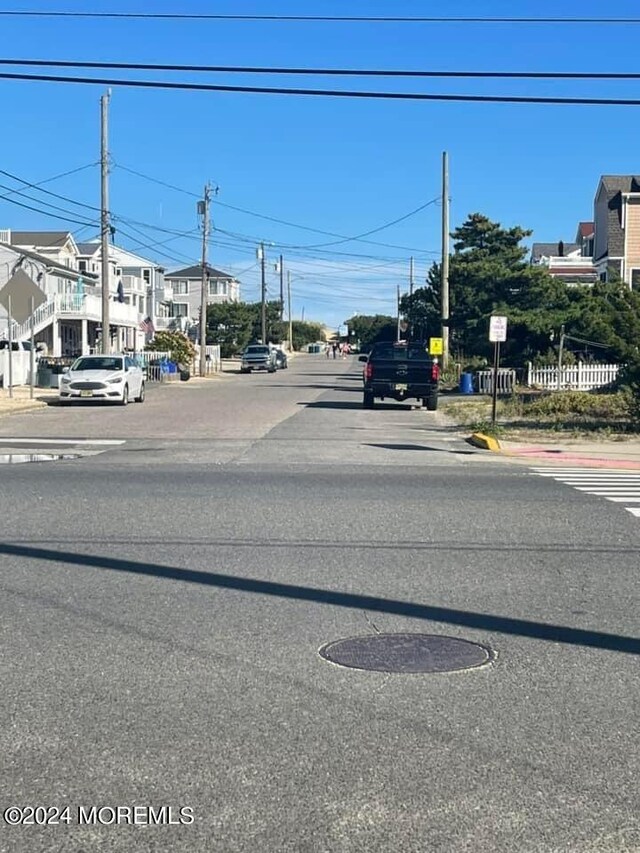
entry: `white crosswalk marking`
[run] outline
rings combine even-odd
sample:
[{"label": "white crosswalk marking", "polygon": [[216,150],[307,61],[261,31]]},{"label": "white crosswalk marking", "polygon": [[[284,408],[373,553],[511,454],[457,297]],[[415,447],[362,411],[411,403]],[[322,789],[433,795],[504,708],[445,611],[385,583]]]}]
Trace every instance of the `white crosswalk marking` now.
[{"label": "white crosswalk marking", "polygon": [[640,518],[640,498],[640,473],[634,473],[627,470],[617,469],[553,468],[541,468],[532,468],[532,475],[547,478],[551,478],[559,482],[572,487],[577,491],[598,497],[602,497],[611,502],[625,505],[625,509],[633,515]]}]

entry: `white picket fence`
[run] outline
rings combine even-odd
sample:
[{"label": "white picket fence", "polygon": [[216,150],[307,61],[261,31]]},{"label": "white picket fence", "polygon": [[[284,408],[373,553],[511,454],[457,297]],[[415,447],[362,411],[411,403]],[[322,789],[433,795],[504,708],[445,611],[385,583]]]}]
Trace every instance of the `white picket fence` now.
[{"label": "white picket fence", "polygon": [[[516,386],[516,370],[509,368],[499,368],[497,378],[497,394],[512,394]],[[494,370],[486,370],[484,371],[478,371],[476,375],[477,377],[478,393],[483,394],[493,394],[493,382]]]},{"label": "white picket fence", "polygon": [[536,368],[528,362],[526,385],[543,388],[549,390],[582,390],[586,391],[612,384],[616,379],[621,368],[619,364],[579,364],[562,366],[559,377],[557,366]]}]

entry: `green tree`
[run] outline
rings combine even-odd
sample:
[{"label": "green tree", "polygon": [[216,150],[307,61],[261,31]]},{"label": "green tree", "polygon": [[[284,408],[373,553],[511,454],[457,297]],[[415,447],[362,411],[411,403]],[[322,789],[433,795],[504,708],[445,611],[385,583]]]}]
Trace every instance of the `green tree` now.
[{"label": "green tree", "polygon": [[368,350],[376,343],[380,341],[392,341],[396,339],[397,331],[397,320],[387,315],[356,315],[346,321],[350,334],[350,338],[355,338],[360,344],[361,349]]},{"label": "green tree", "polygon": [[193,344],[186,335],[178,331],[161,330],[156,332],[153,339],[146,347],[147,351],[166,352],[170,352],[172,361],[188,366],[192,363],[196,353],[196,350]]},{"label": "green tree", "polygon": [[[509,337],[502,350],[504,363],[519,364],[549,347],[549,333],[566,315],[569,305],[568,289],[564,283],[550,276],[544,268],[530,266],[526,260],[527,250],[520,242],[532,233],[518,226],[507,229],[476,212],[453,232],[454,252],[450,259],[450,348],[466,357],[491,357],[493,346],[488,340],[489,317],[493,314],[505,314],[509,320]],[[435,263],[429,271],[426,287],[414,291],[412,299],[405,297],[401,304],[411,324],[413,336],[427,337],[437,335],[441,329],[440,310],[440,267]]]},{"label": "green tree", "polygon": [[[292,321],[293,348],[298,351],[308,344],[320,341],[322,336],[322,326],[317,323],[311,323],[296,321]],[[289,325],[288,321],[280,322],[273,323],[272,332],[272,338],[274,342],[288,341],[289,333]]]},{"label": "green tree", "polygon": [[[207,305],[207,344],[220,344],[222,357],[229,357],[243,350],[249,342],[261,340],[261,303],[229,302]],[[268,302],[266,307],[267,327],[267,341],[279,340],[277,327],[279,322],[279,315],[280,307],[278,302]]]}]

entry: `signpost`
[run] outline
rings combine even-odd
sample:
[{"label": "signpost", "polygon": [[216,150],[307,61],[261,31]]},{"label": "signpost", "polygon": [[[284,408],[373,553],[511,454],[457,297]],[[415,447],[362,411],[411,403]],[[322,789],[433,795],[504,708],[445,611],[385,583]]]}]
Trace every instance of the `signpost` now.
[{"label": "signpost", "polygon": [[13,397],[13,375],[12,352],[13,348],[12,333],[12,324],[14,320],[21,324],[31,318],[30,388],[31,397],[33,397],[35,376],[35,348],[34,335],[35,309],[46,301],[46,293],[21,269],[17,269],[6,284],[0,291],[0,303],[7,309],[8,319],[8,360],[9,382],[9,396]]},{"label": "signpost", "polygon": [[490,318],[489,340],[494,343],[494,365],[492,389],[492,425],[495,425],[496,421],[498,374],[500,355],[500,344],[506,341],[507,337],[507,318],[504,316],[497,316],[495,315]]}]

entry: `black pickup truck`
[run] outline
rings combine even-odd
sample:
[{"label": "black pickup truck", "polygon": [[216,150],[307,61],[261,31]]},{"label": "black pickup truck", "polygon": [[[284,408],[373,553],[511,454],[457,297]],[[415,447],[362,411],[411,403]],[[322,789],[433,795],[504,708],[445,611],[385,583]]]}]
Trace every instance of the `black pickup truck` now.
[{"label": "black pickup truck", "polygon": [[375,398],[390,398],[400,401],[413,398],[421,399],[428,410],[436,411],[438,403],[438,387],[440,368],[437,360],[429,355],[427,344],[415,342],[401,342],[397,343],[379,343],[374,345],[369,355],[360,356],[358,360],[366,362],[363,373],[364,386],[363,407],[369,409],[373,408]]}]

